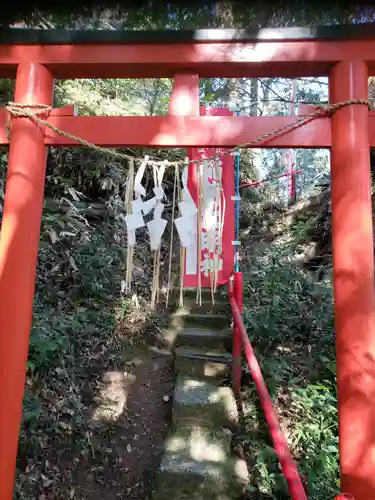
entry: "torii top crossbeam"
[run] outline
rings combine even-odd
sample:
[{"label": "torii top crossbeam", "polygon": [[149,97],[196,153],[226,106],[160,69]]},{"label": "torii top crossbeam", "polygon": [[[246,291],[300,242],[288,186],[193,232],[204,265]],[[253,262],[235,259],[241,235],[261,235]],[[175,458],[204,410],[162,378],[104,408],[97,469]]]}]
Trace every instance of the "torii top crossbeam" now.
[{"label": "torii top crossbeam", "polygon": [[26,60],[45,64],[53,73],[56,78],[152,78],[173,77],[176,72],[187,70],[197,73],[201,78],[224,77],[238,78],[247,77],[295,77],[328,75],[330,68],[344,57],[348,59],[360,59],[367,62],[370,75],[375,75],[375,24],[362,24],[334,27],[230,30],[221,29],[186,31],[79,31],[12,29],[0,31],[0,77],[14,77],[17,64]]}]

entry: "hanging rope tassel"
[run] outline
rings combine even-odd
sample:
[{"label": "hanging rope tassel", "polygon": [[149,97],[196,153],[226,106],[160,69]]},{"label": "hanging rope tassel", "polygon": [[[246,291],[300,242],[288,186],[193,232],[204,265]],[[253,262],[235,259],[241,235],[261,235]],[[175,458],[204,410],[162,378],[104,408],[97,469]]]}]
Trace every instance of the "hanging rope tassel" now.
[{"label": "hanging rope tassel", "polygon": [[159,302],[160,284],[160,265],[161,249],[161,245],[159,245],[157,252],[156,272],[156,276],[155,280],[156,282],[155,284],[156,292],[155,296],[156,300],[156,304],[160,303]]},{"label": "hanging rope tassel", "polygon": [[161,248],[161,239],[168,221],[161,218],[164,207],[162,201],[164,197],[164,192],[162,188],[162,182],[167,164],[167,162],[165,162],[157,168],[156,165],[153,165],[154,185],[154,191],[156,200],[156,204],[154,208],[154,219],[147,224],[149,228],[151,249],[155,250],[152,289],[151,293],[152,297],[152,308],[159,301],[160,283],[160,270]]},{"label": "hanging rope tassel", "polygon": [[219,265],[222,253],[222,241],[224,224],[225,212],[225,197],[222,182],[222,171],[223,173],[222,167],[218,166],[218,200],[219,198],[218,215],[219,220],[218,223],[218,241],[217,243],[218,247],[216,260],[217,262],[217,270],[215,286],[215,292],[216,294],[218,278]]},{"label": "hanging rope tassel", "polygon": [[[157,277],[157,271],[158,253],[158,249],[157,247],[154,251],[153,260],[153,274],[151,290],[151,308],[155,308],[156,297]],[[156,165],[152,165],[153,170],[154,190],[156,189],[158,185],[157,178],[157,172]]]},{"label": "hanging rope tassel", "polygon": [[155,308],[155,305],[158,304],[159,296],[159,287],[160,265],[160,246],[154,251],[153,270],[153,276],[151,296],[151,308]]},{"label": "hanging rope tassel", "polygon": [[[184,272],[186,256],[186,248],[181,245],[181,242],[180,245],[180,287],[179,306],[183,308],[184,302],[184,294],[183,290],[184,276]],[[182,190],[181,185],[182,184],[178,183],[178,198],[179,202],[181,202],[183,197],[182,194]],[[189,163],[189,158],[185,156],[185,168],[187,168]],[[180,209],[179,211],[179,215],[182,216],[182,213]]]},{"label": "hanging rope tassel", "polygon": [[211,215],[214,214],[214,223],[211,229],[211,236],[208,242],[209,252],[209,260],[208,258],[209,266],[210,282],[211,296],[212,304],[215,305],[215,300],[214,296],[215,290],[216,268],[215,253],[216,255],[216,238],[217,216],[217,205],[218,201],[217,194],[217,174],[216,161],[214,161],[215,173],[215,177],[213,176],[215,180],[216,185],[216,189],[215,196],[213,202],[213,206],[214,207],[210,206]]},{"label": "hanging rope tassel", "polygon": [[202,295],[201,288],[202,290],[201,279],[202,249],[201,239],[202,227],[202,204],[203,200],[202,181],[202,171],[203,167],[201,163],[198,166],[198,280],[196,300],[196,304],[202,305]]},{"label": "hanging rope tassel", "polygon": [[[215,268],[214,264],[212,267],[211,262],[212,262],[211,255],[215,250],[215,238],[216,220],[215,222],[212,231],[210,241],[208,241],[208,248],[209,252],[208,257],[210,281],[211,296],[212,304],[214,304],[214,288],[215,272]],[[214,199],[214,205],[213,209],[215,214],[216,206],[216,199]],[[211,205],[210,209],[210,211],[212,207]],[[207,232],[207,236],[208,238],[208,234]]]},{"label": "hanging rope tassel", "polygon": [[217,163],[215,160],[215,169],[216,189],[214,207],[214,230],[213,253],[213,276],[214,274],[213,282],[211,285],[211,294],[213,306],[215,303],[215,296],[217,284],[218,276],[218,256],[217,254],[219,241],[218,243],[216,235],[218,228],[220,231],[220,207],[221,209],[220,200],[220,187],[219,168]]},{"label": "hanging rope tassel", "polygon": [[153,275],[151,289],[151,308],[153,309],[155,308],[156,294],[156,281],[157,255],[157,251],[156,249],[153,253]]},{"label": "hanging rope tassel", "polygon": [[168,277],[166,297],[166,307],[168,307],[168,303],[171,284],[171,279],[172,257],[173,242],[174,230],[174,225],[176,198],[177,185],[178,173],[178,168],[179,167],[175,166],[174,185],[173,191],[172,210],[171,232],[170,239],[169,254]]},{"label": "hanging rope tassel", "polygon": [[183,288],[184,270],[184,266],[186,254],[186,250],[185,248],[181,246],[180,251],[180,289],[179,306],[182,307],[184,306],[184,297]]},{"label": "hanging rope tassel", "polygon": [[[132,212],[133,184],[134,182],[134,160],[130,158],[129,163],[128,178],[127,180],[125,196],[126,214],[131,216]],[[126,266],[125,285],[125,289],[128,293],[131,289],[132,276],[133,258],[133,251],[134,247],[129,241],[129,237],[130,231],[128,228],[127,249]]]}]

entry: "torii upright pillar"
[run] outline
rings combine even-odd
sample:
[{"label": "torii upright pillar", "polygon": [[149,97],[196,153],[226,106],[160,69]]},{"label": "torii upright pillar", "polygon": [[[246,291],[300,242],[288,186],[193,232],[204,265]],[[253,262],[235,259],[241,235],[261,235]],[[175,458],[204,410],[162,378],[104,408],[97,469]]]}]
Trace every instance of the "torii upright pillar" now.
[{"label": "torii upright pillar", "polygon": [[[0,244],[0,440],[0,500],[12,500],[19,432],[21,419],[33,300],[44,191],[46,160],[46,149],[44,143],[44,130],[27,118],[15,118],[12,122],[4,211],[2,222]],[[53,79],[48,69],[39,64],[21,63],[17,68],[15,95],[15,102],[23,104],[39,104],[52,105]]]},{"label": "torii upright pillar", "polygon": [[[342,492],[352,495],[357,500],[375,500],[375,368],[374,255],[371,193],[370,156],[368,125],[368,110],[366,104],[351,104],[335,112],[332,117],[331,175],[332,181],[332,218],[334,285],[337,372],[338,393],[341,485]],[[358,60],[338,62],[330,74],[330,103],[354,99],[368,99],[368,80],[366,63]]]}]

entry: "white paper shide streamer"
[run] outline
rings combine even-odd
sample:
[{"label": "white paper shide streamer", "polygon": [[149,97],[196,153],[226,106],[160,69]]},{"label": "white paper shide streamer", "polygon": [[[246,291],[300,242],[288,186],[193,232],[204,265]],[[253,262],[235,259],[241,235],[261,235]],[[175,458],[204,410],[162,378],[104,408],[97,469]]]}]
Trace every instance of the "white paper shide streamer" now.
[{"label": "white paper shide streamer", "polygon": [[[197,234],[197,213],[198,211],[195,203],[189,191],[187,183],[187,179],[188,167],[185,165],[182,176],[182,201],[178,202],[179,211],[181,216],[174,221],[180,240],[182,247],[196,252]],[[196,274],[196,266],[192,273]]]},{"label": "white paper shide streamer", "polygon": [[[198,274],[198,279],[203,271],[203,275],[210,276],[212,292],[216,289],[217,276],[220,265],[224,208],[222,206],[222,166],[220,161],[205,161],[203,165],[196,166],[199,170],[199,202],[197,207],[188,188],[188,160],[184,167],[181,177],[182,188],[180,188],[179,170],[175,167],[175,175],[172,211],[177,204],[179,215],[176,219],[172,213],[172,224],[176,229],[179,237],[181,249],[180,255],[182,271],[186,262],[185,274]],[[145,156],[137,171],[134,173],[134,162],[130,162],[125,196],[126,210],[125,221],[127,233],[127,257],[126,288],[130,289],[131,284],[133,251],[136,244],[136,230],[146,226],[150,241],[150,248],[153,253],[153,275],[151,299],[152,307],[158,300],[159,290],[160,258],[161,241],[167,227],[167,220],[163,219],[165,193],[163,187],[163,180],[168,162],[158,164],[149,162],[149,157]],[[153,195],[150,199],[145,200],[147,195],[145,187],[142,183],[146,168],[152,169],[154,182]],[[149,222],[145,223],[144,217],[152,213],[152,218]],[[183,273],[181,270],[180,286],[182,289]],[[168,292],[170,284],[170,268],[169,270]],[[172,251],[172,236],[169,250]],[[175,196],[178,189],[178,198]]]},{"label": "white paper shide streamer", "polygon": [[134,199],[132,194],[131,209],[131,214],[125,217],[125,221],[128,233],[128,243],[135,247],[136,241],[136,229],[143,227],[145,226],[144,220],[142,214],[143,203],[142,198],[146,193],[144,188],[141,183],[144,173],[147,164],[148,156],[146,156],[141,164],[133,181],[131,179],[132,189],[133,189],[135,198]]},{"label": "white paper shide streamer", "polygon": [[146,202],[148,204],[145,210],[149,212],[153,209],[153,219],[147,223],[147,227],[150,239],[150,246],[152,251],[154,251],[154,256],[153,277],[151,295],[151,305],[153,308],[158,299],[159,287],[160,261],[160,251],[161,239],[166,228],[167,221],[161,218],[164,208],[163,200],[165,195],[162,185],[166,164],[163,164],[159,166],[153,165],[154,189],[154,197]]},{"label": "white paper shide streamer", "polygon": [[151,250],[158,250],[164,232],[167,224],[167,221],[161,218],[164,208],[162,201],[165,195],[162,186],[162,182],[165,171],[166,165],[165,165],[157,166],[153,165],[154,181],[155,186],[154,191],[155,196],[147,202],[146,201],[148,213],[153,209],[154,210],[153,219],[147,223],[147,226],[150,238],[150,244]]},{"label": "white paper shide streamer", "polygon": [[144,220],[142,214],[143,205],[142,196],[146,196],[146,192],[141,183],[148,160],[148,156],[146,156],[140,166],[134,179],[134,164],[132,161],[129,166],[129,171],[126,189],[125,201],[127,209],[127,214],[125,218],[125,223],[127,230],[127,254],[126,277],[125,287],[127,291],[131,289],[132,271],[132,261],[134,248],[136,244],[136,230],[145,226]]}]

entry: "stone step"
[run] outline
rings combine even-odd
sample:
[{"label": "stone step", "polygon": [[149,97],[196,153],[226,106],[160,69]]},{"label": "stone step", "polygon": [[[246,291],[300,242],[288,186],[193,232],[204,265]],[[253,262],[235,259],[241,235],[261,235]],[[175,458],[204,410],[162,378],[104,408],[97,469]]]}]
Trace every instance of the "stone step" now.
[{"label": "stone step", "polygon": [[238,422],[238,412],[236,402],[232,390],[228,387],[218,386],[203,380],[178,376],[177,379],[174,394],[174,403],[172,415],[175,426],[193,424],[210,427],[235,429]]},{"label": "stone step", "polygon": [[232,458],[228,459],[221,463],[215,463],[184,458],[177,455],[166,455],[163,459],[160,467],[158,479],[156,487],[152,495],[152,500],[164,500],[168,499],[179,500],[235,500],[239,498],[248,486],[249,482],[249,478],[246,463],[242,460]]},{"label": "stone step", "polygon": [[[197,288],[193,287],[191,288],[183,288],[183,297],[184,305],[188,304],[192,305],[196,304]],[[214,299],[215,303],[219,304],[223,303],[227,304],[229,303],[227,290],[226,287],[219,287],[214,295]],[[201,290],[201,298],[202,304],[212,304],[212,293],[210,288],[203,287]],[[172,287],[170,291],[170,297],[171,303],[178,303],[180,296],[180,287]]]},{"label": "stone step", "polygon": [[200,305],[195,303],[195,300],[188,299],[184,301],[182,308],[188,310],[193,313],[197,313],[200,314],[204,313],[213,314],[225,314],[229,320],[231,317],[231,310],[230,303],[227,301],[229,300],[217,301],[213,305],[211,301],[205,301]]},{"label": "stone step", "polygon": [[186,376],[198,379],[203,379],[211,381],[215,379],[219,382],[227,378],[232,360],[232,356],[223,349],[218,349],[216,350],[202,347],[202,348],[197,347],[193,348],[183,347],[177,347],[175,350],[175,370],[178,376]]},{"label": "stone step", "polygon": [[232,344],[232,329],[219,329],[219,330],[196,327],[192,327],[188,326],[179,331],[176,340],[176,347],[196,348],[213,349],[220,349],[223,351],[230,351]]},{"label": "stone step", "polygon": [[[173,317],[169,324],[163,328],[159,330],[160,334],[163,336],[163,340],[171,347],[169,348],[174,348],[179,342],[178,337],[184,330],[190,328],[201,329],[201,323],[197,321],[196,323],[191,322],[190,324],[188,320],[186,325],[186,317],[183,315]],[[211,330],[211,332],[217,330],[218,338],[224,329],[223,335],[229,338],[232,334],[232,330],[226,317],[224,315],[223,319],[222,328],[218,328],[216,327],[212,328],[206,323],[202,330]],[[222,344],[225,349],[231,349],[231,342],[227,341],[226,345]],[[201,321],[205,318],[201,315]]]},{"label": "stone step", "polygon": [[172,325],[177,326],[202,325],[206,328],[210,327],[211,328],[220,329],[229,328],[231,323],[231,317],[227,314],[221,314],[212,312],[200,312],[192,311],[187,308],[179,308],[172,316]]},{"label": "stone step", "polygon": [[[197,293],[197,288],[195,287],[184,287],[183,291],[185,296],[193,296],[195,297]],[[222,296],[226,296],[227,291],[227,287],[225,286],[218,286],[215,293],[215,297],[219,298]],[[210,287],[202,287],[201,290],[201,294],[202,298],[207,297],[211,298],[212,292]]]},{"label": "stone step", "polygon": [[[195,296],[184,296],[183,304],[181,306],[179,301],[179,297],[174,296],[170,296],[169,301],[168,299],[169,306],[174,307],[175,312],[181,307],[192,312],[200,313],[227,314],[230,319],[231,315],[231,309],[228,297],[224,296],[216,298],[214,304],[213,304],[210,296],[202,297],[202,303],[200,304],[196,303]],[[163,300],[160,301],[163,303]]]},{"label": "stone step", "polygon": [[221,462],[225,460],[230,456],[231,448],[232,432],[228,429],[217,429],[210,427],[200,425],[193,422],[192,423],[183,424],[175,427],[165,442],[165,454],[174,455],[178,455],[187,459],[191,458],[200,461]]}]

